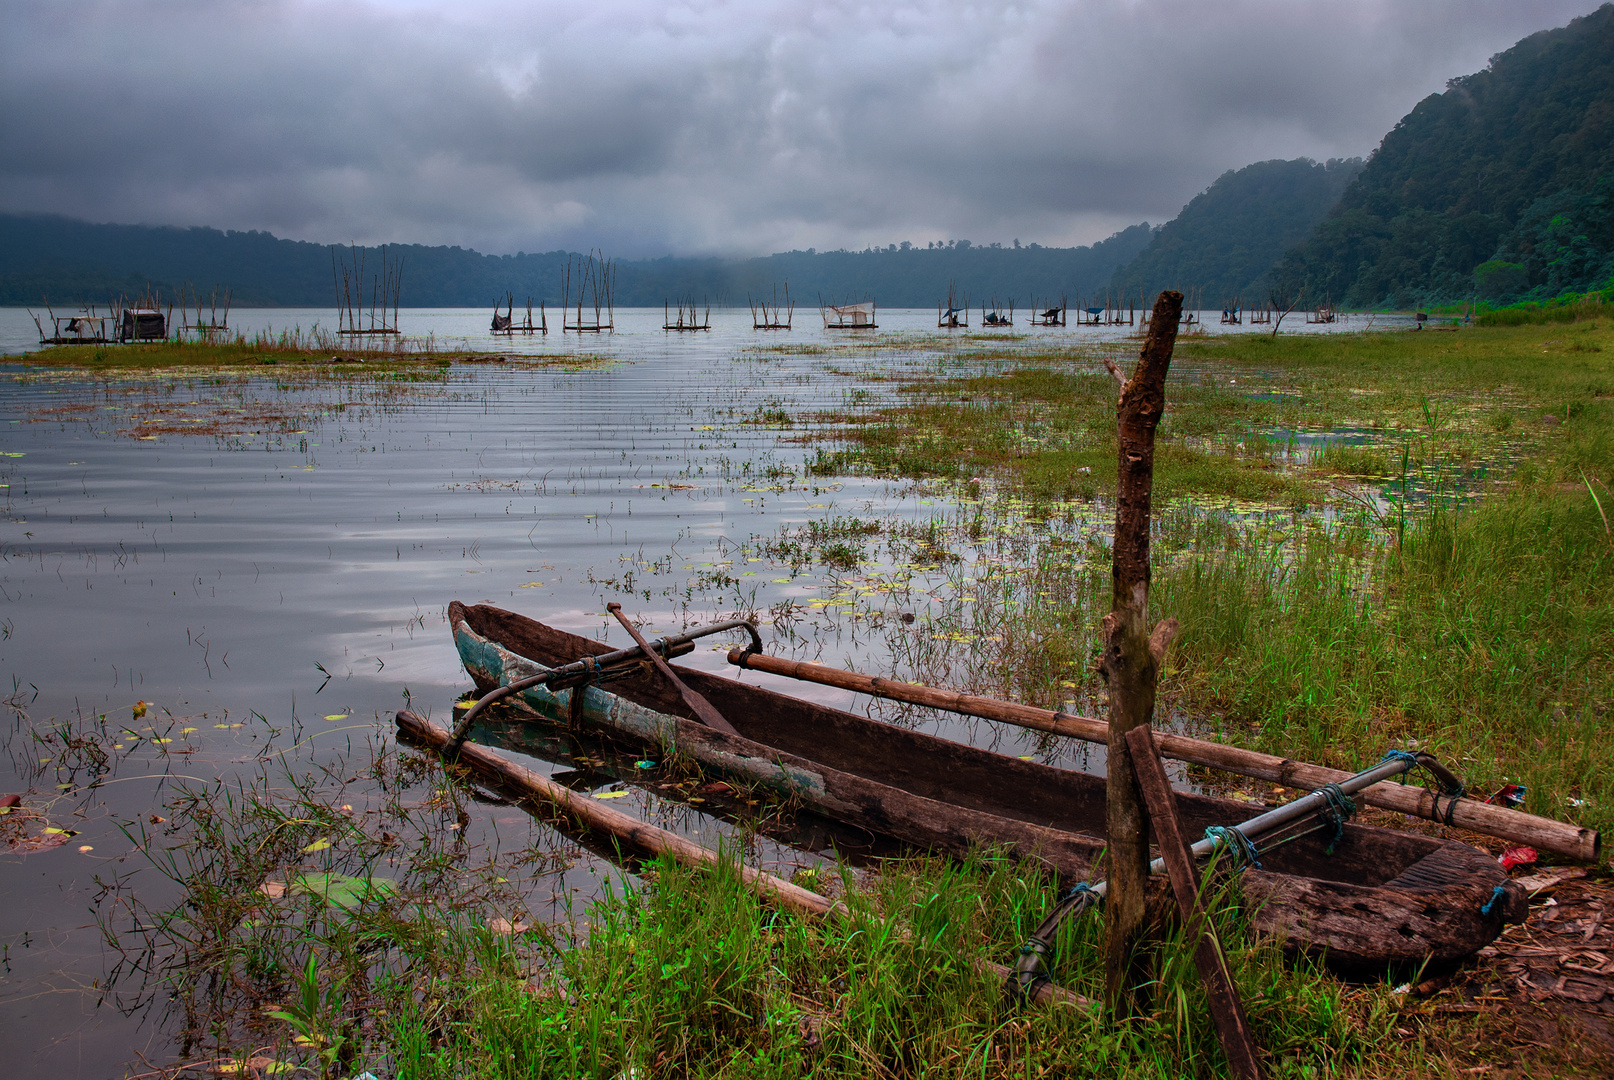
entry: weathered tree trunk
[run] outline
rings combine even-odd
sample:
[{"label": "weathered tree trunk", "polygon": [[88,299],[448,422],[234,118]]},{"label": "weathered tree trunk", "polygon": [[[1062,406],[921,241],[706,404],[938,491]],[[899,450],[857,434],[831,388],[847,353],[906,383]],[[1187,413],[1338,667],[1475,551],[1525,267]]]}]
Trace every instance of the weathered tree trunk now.
[{"label": "weathered tree trunk", "polygon": [[[1118,406],[1118,498],[1114,537],[1112,609],[1103,622],[1104,649],[1098,667],[1108,680],[1109,706],[1107,795],[1108,893],[1105,904],[1107,936],[1106,999],[1116,1015],[1129,1015],[1137,1009],[1134,989],[1148,980],[1137,945],[1144,924],[1149,855],[1148,820],[1141,805],[1126,733],[1152,719],[1159,663],[1177,627],[1174,619],[1161,623],[1151,642],[1147,614],[1154,435],[1164,409],[1164,389],[1182,308],[1182,293],[1169,290],[1158,295],[1136,369],[1122,385]],[[1110,369],[1119,381],[1121,372],[1111,363]]]}]

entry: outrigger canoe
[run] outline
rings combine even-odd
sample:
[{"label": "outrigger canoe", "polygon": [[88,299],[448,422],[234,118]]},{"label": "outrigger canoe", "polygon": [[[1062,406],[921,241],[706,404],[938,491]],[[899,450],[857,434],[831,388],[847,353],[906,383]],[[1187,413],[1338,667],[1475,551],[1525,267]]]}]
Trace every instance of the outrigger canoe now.
[{"label": "outrigger canoe", "polygon": [[[678,756],[729,781],[794,801],[822,816],[926,850],[960,855],[979,843],[994,843],[1053,868],[1065,881],[1090,881],[1104,844],[1105,778],[1002,755],[692,669],[678,668],[679,677],[708,700],[739,732],[733,736],[699,723],[678,693],[646,663],[608,683],[552,691],[537,685],[507,700],[549,720],[584,724],[616,740]],[[1485,851],[1449,840],[1347,822],[1339,839],[1313,832],[1266,853],[1243,873],[1242,892],[1255,931],[1277,936],[1289,952],[1320,956],[1334,969],[1357,977],[1460,961],[1496,938],[1505,923],[1521,920],[1528,904],[1524,892]],[[600,643],[492,606],[453,603],[448,610],[456,646],[466,669],[482,693],[611,650]],[[1185,831],[1240,824],[1264,809],[1224,799],[1179,792],[1178,807]]]}]

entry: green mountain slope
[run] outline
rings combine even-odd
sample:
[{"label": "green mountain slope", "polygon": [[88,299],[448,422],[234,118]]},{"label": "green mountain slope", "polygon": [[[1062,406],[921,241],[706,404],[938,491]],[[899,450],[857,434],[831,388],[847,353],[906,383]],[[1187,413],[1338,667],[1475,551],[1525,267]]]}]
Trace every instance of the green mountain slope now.
[{"label": "green mountain slope", "polygon": [[1614,175],[1614,5],[1606,5],[1562,28],[1535,34],[1493,58],[1485,71],[1450,81],[1448,91],[1422,100],[1386,137],[1333,211],[1300,248],[1284,258],[1284,279],[1304,283],[1310,300],[1329,299],[1355,307],[1467,300],[1478,290],[1491,299],[1585,287],[1611,270],[1609,203],[1599,178]]},{"label": "green mountain slope", "polygon": [[1323,165],[1305,158],[1259,162],[1224,174],[1183,208],[1179,216],[1161,228],[1146,249],[1113,280],[1112,287],[1120,294],[1143,293],[1146,297],[1164,289],[1180,289],[1208,308],[1231,304],[1240,297],[1247,306],[1267,299],[1267,273],[1285,252],[1304,239],[1337,203],[1342,193],[1363,167],[1362,159],[1332,160]]},{"label": "green mountain slope", "polygon": [[[1151,228],[1143,222],[1090,247],[976,246],[964,241],[936,249],[904,245],[854,252],[793,251],[755,259],[675,258],[617,261],[616,300],[623,306],[657,306],[686,296],[743,305],[748,295],[771,295],[774,285],[787,282],[799,307],[825,300],[873,297],[883,306],[929,306],[946,297],[950,281],[975,298],[1016,298],[1024,308],[1031,299],[1067,294],[1072,300],[1096,293],[1150,241]],[[46,297],[59,306],[142,292],[149,282],[167,294],[189,282],[206,292],[215,284],[232,287],[236,304],[246,306],[320,306],[334,303],[332,253],[325,245],[279,239],[266,232],[224,232],[214,229],[95,224],[52,216],[0,215],[0,304],[37,304]],[[392,245],[387,255],[403,259],[401,304],[412,307],[489,306],[506,295],[558,303],[567,252],[495,256],[457,247]],[[374,248],[367,263],[379,266]]]}]

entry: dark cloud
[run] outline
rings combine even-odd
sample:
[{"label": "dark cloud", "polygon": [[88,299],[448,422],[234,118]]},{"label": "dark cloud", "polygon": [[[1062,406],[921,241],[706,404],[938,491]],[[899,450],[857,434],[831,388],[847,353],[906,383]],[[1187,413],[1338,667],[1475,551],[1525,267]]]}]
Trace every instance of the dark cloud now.
[{"label": "dark cloud", "polygon": [[0,208],[113,220],[260,228],[305,239],[458,243],[498,252],[601,245],[623,254],[750,252],[940,238],[1086,243],[1137,219],[1165,220],[1224,170],[1272,157],[1364,155],[1420,99],[1527,35],[1593,9],[1591,0],[1429,0],[1423,3],[1274,0],[1103,0],[985,5],[949,0],[887,7],[847,2],[641,3],[333,3],[98,0],[70,3],[0,3],[8,31],[0,42]]}]

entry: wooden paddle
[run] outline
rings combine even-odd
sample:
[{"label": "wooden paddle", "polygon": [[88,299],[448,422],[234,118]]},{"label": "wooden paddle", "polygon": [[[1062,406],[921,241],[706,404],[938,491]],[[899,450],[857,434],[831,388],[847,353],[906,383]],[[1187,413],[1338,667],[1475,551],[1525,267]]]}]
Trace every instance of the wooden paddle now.
[{"label": "wooden paddle", "polygon": [[738,735],[737,730],[700,694],[687,686],[661,656],[650,648],[631,621],[624,614],[620,604],[613,602],[607,604],[607,611],[616,617],[662,674],[679,692],[683,699],[699,720],[707,726],[727,734]]}]

